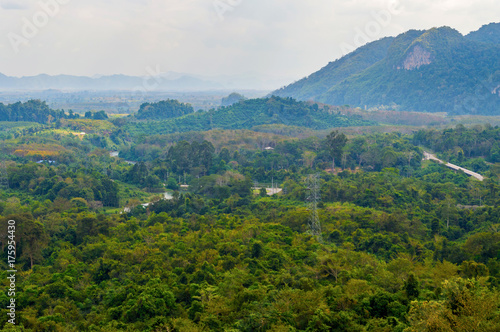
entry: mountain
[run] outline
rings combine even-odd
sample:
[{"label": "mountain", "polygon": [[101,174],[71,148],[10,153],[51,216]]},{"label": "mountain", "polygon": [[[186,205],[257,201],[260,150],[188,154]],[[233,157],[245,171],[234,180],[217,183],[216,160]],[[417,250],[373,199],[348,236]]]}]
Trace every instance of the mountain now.
[{"label": "mountain", "polygon": [[500,45],[497,41],[500,34],[500,24],[490,24],[464,37],[457,31],[448,27],[434,28],[426,31],[411,30],[396,37],[382,39],[369,44],[328,65],[310,76],[272,93],[273,95],[296,98],[300,100],[313,100],[329,104],[368,107],[388,106],[401,110],[431,112],[447,112],[453,114],[500,114]]},{"label": "mountain", "polygon": [[222,84],[212,81],[202,79],[185,74],[179,74],[171,75],[168,73],[155,77],[139,77],[123,75],[115,75],[95,77],[94,78],[82,76],[60,75],[52,76],[44,74],[34,76],[20,77],[9,77],[0,73],[0,89],[5,90],[43,90],[52,89],[75,90],[140,90],[147,89],[154,90],[183,91],[206,90],[221,89],[225,87]]},{"label": "mountain", "polygon": [[46,74],[42,74],[34,76],[18,77],[10,77],[0,73],[0,90],[9,91],[18,90],[45,90],[49,89],[68,90],[143,90],[144,87],[150,87],[150,90],[159,91],[197,91],[220,90],[264,90],[267,92],[290,81],[290,78],[276,77],[269,75],[259,75],[256,73],[246,73],[235,75],[219,75],[209,76],[181,73],[169,71],[162,73],[156,77],[142,77],[122,75],[107,75],[109,76],[98,75],[91,77],[82,76],[62,75],[51,76]]},{"label": "mountain", "polygon": [[314,97],[322,94],[326,92],[333,86],[337,85],[347,78],[364,70],[386,57],[388,49],[391,44],[393,38],[387,37],[359,48],[355,51],[335,62],[331,62],[319,71],[293,84],[288,86],[283,90],[274,91],[275,95],[284,97],[291,96],[297,99],[303,100],[314,99]]},{"label": "mountain", "polygon": [[500,23],[489,23],[491,24],[485,25],[478,30],[470,33],[466,37],[467,39],[480,42],[496,44],[500,44]]}]

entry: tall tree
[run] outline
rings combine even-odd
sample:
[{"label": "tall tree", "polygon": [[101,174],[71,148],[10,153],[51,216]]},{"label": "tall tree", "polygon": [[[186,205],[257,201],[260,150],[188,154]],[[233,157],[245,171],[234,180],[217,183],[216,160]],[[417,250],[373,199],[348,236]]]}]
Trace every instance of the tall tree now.
[{"label": "tall tree", "polygon": [[32,269],[36,260],[41,260],[42,258],[41,252],[49,242],[49,238],[46,232],[45,233],[44,225],[37,221],[35,221],[31,215],[26,214],[19,216],[19,215],[15,217],[16,222],[20,224],[20,234],[21,250],[22,254],[21,257],[25,257],[29,259],[31,269]]},{"label": "tall tree", "polygon": [[337,131],[332,131],[326,138],[325,144],[328,151],[332,159],[332,170],[335,170],[335,158],[339,159],[341,156],[343,150],[348,140],[346,136],[342,133],[340,133]]}]

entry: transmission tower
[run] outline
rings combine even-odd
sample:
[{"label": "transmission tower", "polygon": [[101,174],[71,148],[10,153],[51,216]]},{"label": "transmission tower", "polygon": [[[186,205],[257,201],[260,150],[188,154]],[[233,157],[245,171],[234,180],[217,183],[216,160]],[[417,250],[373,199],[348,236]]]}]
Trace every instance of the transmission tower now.
[{"label": "transmission tower", "polygon": [[309,208],[311,212],[309,222],[310,230],[311,234],[317,238],[318,242],[322,242],[321,227],[318,214],[317,205],[320,200],[320,195],[319,174],[309,175],[307,179],[308,189],[309,194],[307,200],[309,204]]}]

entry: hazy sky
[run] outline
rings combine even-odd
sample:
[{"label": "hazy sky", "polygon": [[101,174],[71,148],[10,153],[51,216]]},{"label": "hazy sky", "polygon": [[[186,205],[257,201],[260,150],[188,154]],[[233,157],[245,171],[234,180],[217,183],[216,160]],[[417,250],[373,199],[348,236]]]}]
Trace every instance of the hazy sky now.
[{"label": "hazy sky", "polygon": [[295,80],[309,74],[341,56],[350,47],[386,36],[396,35],[409,29],[423,29],[446,25],[453,27],[463,33],[478,29],[484,24],[497,21],[500,10],[499,0],[307,0],[87,0],[0,0],[0,73],[12,76],[35,75],[41,73],[82,75],[111,74],[148,75],[147,68],[160,68],[161,72],[173,71],[209,75],[231,75],[250,74],[286,80]]}]

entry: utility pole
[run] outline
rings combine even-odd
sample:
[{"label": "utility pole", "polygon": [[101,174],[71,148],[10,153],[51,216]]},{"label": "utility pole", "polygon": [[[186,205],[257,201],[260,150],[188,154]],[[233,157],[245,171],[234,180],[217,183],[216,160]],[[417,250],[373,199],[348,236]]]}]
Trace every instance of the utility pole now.
[{"label": "utility pole", "polygon": [[310,214],[310,218],[309,222],[310,230],[311,234],[317,238],[318,242],[322,242],[322,238],[321,227],[317,207],[318,202],[320,199],[320,193],[319,176],[320,175],[317,174],[308,176],[307,180],[308,184],[308,190],[309,194],[307,200],[309,204]]}]

